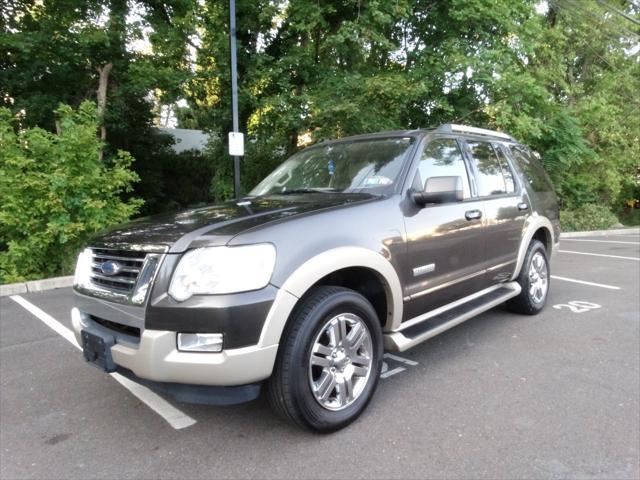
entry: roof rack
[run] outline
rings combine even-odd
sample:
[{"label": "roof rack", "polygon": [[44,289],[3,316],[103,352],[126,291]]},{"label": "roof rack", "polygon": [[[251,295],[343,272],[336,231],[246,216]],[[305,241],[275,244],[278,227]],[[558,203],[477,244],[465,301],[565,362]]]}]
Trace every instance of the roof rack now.
[{"label": "roof rack", "polygon": [[485,129],[455,124],[441,124],[435,131],[443,133],[465,133],[478,135],[485,136],[497,137],[507,139],[515,142],[516,140],[511,136],[505,133],[492,130]]}]

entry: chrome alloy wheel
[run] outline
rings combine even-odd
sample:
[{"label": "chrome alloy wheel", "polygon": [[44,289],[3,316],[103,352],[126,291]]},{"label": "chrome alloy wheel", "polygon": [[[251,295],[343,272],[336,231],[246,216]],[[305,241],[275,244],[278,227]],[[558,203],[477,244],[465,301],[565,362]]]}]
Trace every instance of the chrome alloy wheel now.
[{"label": "chrome alloy wheel", "polygon": [[549,283],[547,265],[544,257],[542,253],[536,252],[532,258],[529,269],[529,295],[534,302],[538,304],[544,300],[548,289],[548,281]]},{"label": "chrome alloy wheel", "polygon": [[369,330],[365,322],[357,315],[350,313],[343,313],[333,317],[323,326],[313,343],[309,361],[309,379],[312,392],[317,402],[323,407],[329,410],[336,411],[344,409],[357,400],[362,393],[368,381],[372,368],[372,360],[373,344]]}]

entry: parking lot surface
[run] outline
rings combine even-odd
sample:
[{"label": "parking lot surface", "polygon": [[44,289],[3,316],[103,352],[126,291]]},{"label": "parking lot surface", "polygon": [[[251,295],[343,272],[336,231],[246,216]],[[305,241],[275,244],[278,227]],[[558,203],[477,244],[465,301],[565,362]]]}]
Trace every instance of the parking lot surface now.
[{"label": "parking lot surface", "polygon": [[86,365],[80,351],[63,336],[70,326],[71,290],[65,289],[0,298],[0,478],[399,478],[574,478],[635,479],[640,478],[640,237],[634,233],[562,239],[560,252],[553,256],[551,289],[546,309],[536,317],[515,315],[500,306],[404,353],[386,357],[386,371],[372,402],[362,417],[347,429],[326,436],[296,429],[274,415],[263,398],[242,406],[220,407],[179,404]]}]

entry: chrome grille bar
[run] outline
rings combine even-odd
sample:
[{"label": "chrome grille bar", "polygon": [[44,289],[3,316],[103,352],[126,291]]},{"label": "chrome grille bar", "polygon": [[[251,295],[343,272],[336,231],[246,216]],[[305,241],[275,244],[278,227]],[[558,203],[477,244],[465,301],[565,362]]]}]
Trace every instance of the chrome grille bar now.
[{"label": "chrome grille bar", "polygon": [[134,278],[119,276],[108,276],[92,272],[91,274],[92,278],[96,279],[107,280],[111,282],[122,283],[130,285],[134,285],[136,283],[136,279]]},{"label": "chrome grille bar", "polygon": [[[92,260],[90,276],[92,283],[101,288],[118,293],[131,293],[133,290],[144,264],[146,256],[145,252],[128,251],[93,248],[92,251]],[[116,271],[111,275],[104,271],[102,267],[106,262],[112,262],[116,264]]]},{"label": "chrome grille bar", "polygon": [[[141,258],[121,256],[98,253],[93,252],[93,257],[96,258],[108,260],[116,260],[123,261],[134,262],[142,264],[144,261],[145,254],[143,252]],[[131,253],[137,253],[136,251]]]}]

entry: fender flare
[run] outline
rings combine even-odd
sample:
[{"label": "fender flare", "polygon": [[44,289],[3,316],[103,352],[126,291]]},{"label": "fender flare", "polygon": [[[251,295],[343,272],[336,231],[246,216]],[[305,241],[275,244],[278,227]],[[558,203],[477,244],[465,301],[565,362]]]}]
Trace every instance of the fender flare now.
[{"label": "fender flare", "polygon": [[548,232],[551,241],[550,243],[548,255],[551,256],[555,245],[554,231],[551,222],[545,217],[536,215],[528,218],[525,224],[524,231],[518,252],[517,261],[513,276],[512,276],[511,280],[515,280],[518,276],[521,270],[528,247],[536,231],[544,227]]},{"label": "fender flare", "polygon": [[388,259],[379,253],[362,247],[338,247],[324,252],[311,258],[301,265],[291,274],[280,288],[263,326],[258,346],[263,347],[278,344],[281,336],[291,312],[300,298],[316,283],[325,276],[338,270],[353,267],[363,267],[375,271],[385,285],[387,300],[388,315],[383,330],[391,330],[397,327],[401,322],[403,310],[403,298],[401,284],[396,271]]}]

